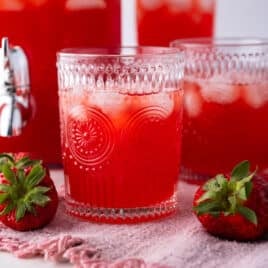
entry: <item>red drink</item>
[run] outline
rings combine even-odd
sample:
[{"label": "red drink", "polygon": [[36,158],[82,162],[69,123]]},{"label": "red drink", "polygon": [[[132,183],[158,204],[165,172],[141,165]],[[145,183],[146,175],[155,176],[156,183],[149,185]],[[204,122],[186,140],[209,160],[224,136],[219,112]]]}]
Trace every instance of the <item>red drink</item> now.
[{"label": "red drink", "polygon": [[268,82],[251,85],[236,85],[205,83],[200,84],[189,82],[185,84],[185,102],[183,148],[183,163],[184,167],[197,174],[213,175],[221,172],[225,173],[229,172],[234,165],[241,161],[246,159],[250,161],[253,167],[258,167],[258,172],[262,171],[268,167],[268,128],[264,123],[268,114]]},{"label": "red drink", "polygon": [[229,173],[234,165],[244,160],[249,160],[252,166],[258,167],[259,174],[268,170],[268,128],[265,123],[268,111],[268,40],[242,39],[196,39],[174,40],[171,45],[185,49],[186,59],[185,78],[184,121],[182,159],[183,173],[182,177],[186,180],[198,183],[218,173]]},{"label": "red drink", "polygon": [[[128,222],[138,221],[160,217],[174,212],[177,206],[175,197],[179,171],[182,118],[182,93],[178,83],[181,69],[176,68],[178,62],[175,52],[168,56],[173,63],[167,62],[164,68],[168,66],[169,71],[163,71],[161,64],[166,61],[161,54],[158,61],[149,61],[160,55],[146,55],[152,50],[137,51],[131,56],[105,56],[101,57],[94,54],[84,58],[78,50],[77,54],[59,53],[59,90],[61,118],[62,147],[66,189],[67,210],[72,214],[77,216],[100,221],[117,222]],[[171,74],[160,85],[156,76],[160,77],[164,74]],[[76,63],[78,67],[68,69]],[[147,68],[149,62],[152,69],[142,69]],[[77,75],[77,82],[71,77]],[[72,57],[73,63],[67,62]],[[118,59],[123,62],[117,64]]]},{"label": "red drink", "polygon": [[137,12],[138,34],[138,42],[142,45],[168,45],[170,41],[180,38],[193,37],[205,37],[212,36],[213,32],[214,6],[215,0],[163,0],[137,0]]},{"label": "red drink", "polygon": [[61,158],[60,153],[60,142],[58,110],[57,85],[55,62],[56,58],[56,51],[66,46],[96,46],[117,45],[120,41],[120,0],[96,0],[92,1],[72,0],[0,0],[0,36],[8,36],[11,43],[21,46],[25,51],[29,59],[31,78],[31,88],[35,103],[35,108],[32,119],[25,128],[20,136],[9,138],[0,138],[0,145],[1,151],[34,151],[47,162],[60,162]]}]

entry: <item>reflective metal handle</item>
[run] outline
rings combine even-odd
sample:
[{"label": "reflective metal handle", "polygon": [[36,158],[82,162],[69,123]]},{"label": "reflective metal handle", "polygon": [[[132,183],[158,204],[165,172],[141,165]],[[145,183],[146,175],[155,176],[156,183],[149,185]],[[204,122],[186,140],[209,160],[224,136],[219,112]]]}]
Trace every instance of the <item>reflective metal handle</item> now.
[{"label": "reflective metal handle", "polygon": [[2,38],[2,45],[0,53],[0,136],[5,137],[16,136],[21,134],[24,126],[28,123],[31,114],[30,99],[29,73],[28,66],[28,62],[24,52],[20,47],[9,48],[8,38],[4,38]]}]

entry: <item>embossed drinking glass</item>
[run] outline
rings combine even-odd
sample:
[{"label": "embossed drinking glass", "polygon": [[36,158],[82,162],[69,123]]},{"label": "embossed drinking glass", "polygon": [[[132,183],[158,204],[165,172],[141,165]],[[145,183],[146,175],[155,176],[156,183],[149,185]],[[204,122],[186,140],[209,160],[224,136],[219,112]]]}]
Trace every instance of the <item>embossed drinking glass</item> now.
[{"label": "embossed drinking glass", "polygon": [[57,57],[61,127],[62,151],[65,177],[66,205],[68,213],[86,219],[107,222],[137,222],[169,215],[177,209],[176,194],[180,157],[181,132],[182,124],[182,91],[181,84],[184,68],[183,54],[172,48],[134,47],[115,49],[66,49],[58,53]]},{"label": "embossed drinking glass", "polygon": [[253,169],[258,165],[258,172],[264,172],[268,167],[268,127],[266,123],[268,116],[268,40],[256,39],[226,39],[202,39],[180,40],[172,42],[171,47],[184,47],[186,56],[185,81],[184,124],[182,154],[182,177],[186,180],[198,183],[218,173],[229,173],[234,165],[243,160],[250,160]]}]

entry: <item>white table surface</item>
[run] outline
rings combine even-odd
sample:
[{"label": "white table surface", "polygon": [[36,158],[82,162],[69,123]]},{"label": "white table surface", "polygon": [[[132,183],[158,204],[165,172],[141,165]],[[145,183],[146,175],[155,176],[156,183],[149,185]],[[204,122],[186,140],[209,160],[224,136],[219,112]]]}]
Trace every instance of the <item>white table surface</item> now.
[{"label": "white table surface", "polygon": [[[147,263],[158,263],[172,267],[195,268],[245,268],[263,268],[267,267],[268,259],[268,234],[263,240],[252,243],[241,243],[219,239],[208,234],[204,230],[201,225],[191,211],[193,195],[197,187],[181,182],[178,190],[179,200],[179,212],[162,220],[135,225],[115,225],[109,225],[89,224],[86,222],[77,222],[73,219],[68,219],[70,220],[64,228],[65,232],[71,226],[77,226],[77,230],[72,229],[73,234],[79,237],[82,231],[87,233],[84,238],[93,242],[102,250],[102,256],[104,260],[136,258],[144,260]],[[7,253],[0,253],[0,268],[32,268],[73,267],[69,264],[57,264],[38,258],[26,260],[22,259],[18,259]],[[51,175],[57,186],[62,185],[63,181],[63,174],[62,170],[52,170]]]},{"label": "white table surface", "polygon": [[[0,252],[0,267],[7,268],[7,267],[16,268],[42,268],[67,267],[72,267],[72,265],[68,264],[57,264],[49,261],[45,261],[41,258],[31,259],[20,259],[13,256],[13,254]],[[55,182],[56,186],[58,186],[62,185],[63,181],[63,175],[61,171],[57,170],[51,170],[51,176]]]}]

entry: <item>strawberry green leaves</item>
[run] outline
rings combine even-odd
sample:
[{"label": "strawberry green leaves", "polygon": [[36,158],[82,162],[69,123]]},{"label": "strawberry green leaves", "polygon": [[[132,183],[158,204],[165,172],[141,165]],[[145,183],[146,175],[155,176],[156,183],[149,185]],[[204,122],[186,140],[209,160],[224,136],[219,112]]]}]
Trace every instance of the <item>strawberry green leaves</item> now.
[{"label": "strawberry green leaves", "polygon": [[6,201],[8,197],[8,193],[3,193],[1,194],[0,195],[0,204],[5,202]]},{"label": "strawberry green leaves", "polygon": [[37,205],[43,207],[50,201],[49,197],[45,195],[50,189],[50,188],[42,186],[33,187],[30,191],[25,194],[17,205],[16,214],[16,219],[17,221],[24,217],[25,213],[28,211],[33,214],[35,213],[34,206],[32,205]]},{"label": "strawberry green leaves", "polygon": [[33,160],[31,159],[27,156],[25,156],[21,158],[17,161],[16,160],[13,156],[12,154],[5,153],[1,153],[3,154],[0,154],[0,172],[2,172],[2,168],[7,164],[12,168],[21,169],[25,169],[29,167],[31,167],[38,163],[41,164],[41,161],[39,160]]},{"label": "strawberry green leaves", "polygon": [[10,187],[10,185],[4,184],[0,184],[0,192],[6,192],[7,193],[9,191]]},{"label": "strawberry green leaves", "polygon": [[4,209],[0,212],[0,215],[5,215],[9,213],[13,210],[15,209],[15,204],[13,203],[8,203]]},{"label": "strawberry green leaves", "polygon": [[249,208],[248,208],[244,206],[238,206],[237,209],[237,211],[249,221],[254,224],[257,225],[258,222],[257,217],[255,212]]},{"label": "strawberry green leaves", "polygon": [[217,213],[219,214],[220,207],[220,203],[216,201],[211,201],[213,202],[203,202],[193,208],[195,212],[199,215],[201,215],[207,213],[209,211],[210,214]]},{"label": "strawberry green leaves", "polygon": [[12,155],[4,153],[0,154],[0,172],[2,172],[4,166],[8,165],[7,164],[11,167],[13,167],[15,164],[15,160],[12,156]]},{"label": "strawberry green leaves", "polygon": [[5,162],[6,163],[2,162],[1,169],[3,175],[7,183],[5,184],[0,184],[0,204],[5,204],[4,209],[0,213],[0,215],[4,215],[9,213],[15,209],[15,217],[17,221],[18,221],[24,217],[26,212],[34,214],[36,210],[33,208],[37,205],[42,207],[46,206],[47,203],[51,201],[49,197],[46,194],[50,191],[49,187],[39,185],[46,175],[46,172],[44,168],[40,163],[40,161],[31,160],[27,157],[22,158],[17,162],[13,162],[5,155],[0,155],[0,159],[4,158],[9,160]]},{"label": "strawberry green leaves", "polygon": [[44,168],[39,164],[35,164],[37,165],[34,165],[30,172],[27,176],[25,182],[26,187],[29,189],[37,185],[41,182],[45,175],[46,174]]},{"label": "strawberry green leaves", "polygon": [[227,179],[221,174],[217,174],[216,177],[208,181],[204,186],[204,190],[215,192],[220,192],[218,191],[226,190],[227,184]]},{"label": "strawberry green leaves", "polygon": [[16,162],[15,161],[13,157],[9,154],[5,153],[1,153],[3,154],[0,154],[0,164],[5,163],[7,162],[5,161],[8,161],[12,163]]},{"label": "strawberry green leaves", "polygon": [[250,165],[247,160],[240,163],[233,168],[231,175],[229,180],[221,174],[217,175],[213,178],[207,181],[203,187],[203,193],[197,201],[197,205],[193,208],[197,215],[208,214],[215,216],[217,216],[221,213],[226,216],[231,215],[238,213],[253,224],[257,225],[257,217],[255,212],[249,208],[243,205],[249,198],[252,191],[252,180],[256,172],[256,171],[250,173]]},{"label": "strawberry green leaves", "polygon": [[19,152],[17,153],[10,153],[0,154],[0,221],[6,226],[18,231],[27,231],[41,228],[49,223],[53,218],[57,210],[59,201],[57,191],[53,182],[48,172],[47,168],[43,165],[42,160],[34,160],[30,158],[31,153]]},{"label": "strawberry green leaves", "polygon": [[232,171],[231,176],[231,181],[239,181],[244,178],[248,176],[249,174],[250,169],[250,165],[248,160],[246,160],[236,165]]},{"label": "strawberry green leaves", "polygon": [[252,189],[252,183],[250,182],[246,182],[243,187],[242,186],[238,192],[238,197],[242,200],[246,201],[249,197],[251,193]]},{"label": "strawberry green leaves", "polygon": [[2,170],[3,173],[6,180],[8,180],[11,184],[15,184],[16,182],[16,176],[13,170],[11,170],[10,166],[6,164],[7,165],[3,165]]},{"label": "strawberry green leaves", "polygon": [[17,207],[15,216],[17,221],[22,218],[23,218],[27,210],[27,205],[21,202],[21,203],[18,204]]},{"label": "strawberry green leaves", "polygon": [[40,161],[38,160],[32,160],[27,156],[24,157],[20,159],[20,160],[16,162],[15,167],[18,169],[24,169],[29,167],[34,166],[34,165],[39,163],[40,165]]}]

